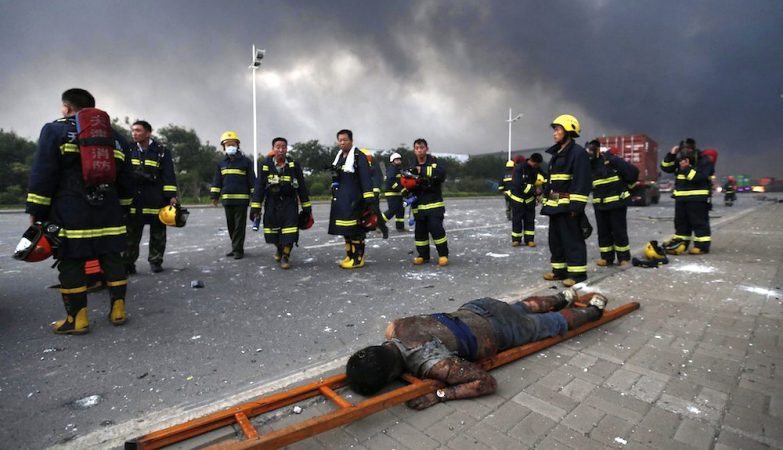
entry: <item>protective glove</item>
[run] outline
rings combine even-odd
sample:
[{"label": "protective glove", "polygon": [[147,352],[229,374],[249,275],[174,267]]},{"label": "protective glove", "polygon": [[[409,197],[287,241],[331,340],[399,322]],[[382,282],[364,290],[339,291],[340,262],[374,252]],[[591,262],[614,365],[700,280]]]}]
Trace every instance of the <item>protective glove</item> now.
[{"label": "protective glove", "polygon": [[251,208],[250,210],[249,217],[251,221],[255,221],[258,216],[259,218],[260,210],[259,208]]}]

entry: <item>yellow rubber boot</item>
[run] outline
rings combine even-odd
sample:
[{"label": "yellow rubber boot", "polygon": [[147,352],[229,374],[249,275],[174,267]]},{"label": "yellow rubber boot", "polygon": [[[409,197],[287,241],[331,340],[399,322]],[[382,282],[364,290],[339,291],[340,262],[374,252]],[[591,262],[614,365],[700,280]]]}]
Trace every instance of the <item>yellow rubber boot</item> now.
[{"label": "yellow rubber boot", "polygon": [[414,258],[413,263],[415,265],[421,265],[425,264],[428,260],[420,256],[418,256]]},{"label": "yellow rubber boot", "polygon": [[125,304],[124,299],[117,299],[112,301],[111,306],[111,310],[109,316],[111,323],[116,326],[123,325],[126,321],[126,315]]},{"label": "yellow rubber boot", "polygon": [[438,260],[438,265],[442,267],[445,266],[449,265],[449,261],[447,256],[440,256]]},{"label": "yellow rubber boot", "polygon": [[281,269],[286,270],[290,268],[290,264],[289,259],[291,250],[291,246],[287,245],[282,247],[282,251],[281,258],[279,263]]},{"label": "yellow rubber boot", "polygon": [[68,314],[65,319],[54,322],[52,329],[55,334],[74,334],[79,335],[89,333],[89,321],[86,307],[79,309],[75,316]]}]

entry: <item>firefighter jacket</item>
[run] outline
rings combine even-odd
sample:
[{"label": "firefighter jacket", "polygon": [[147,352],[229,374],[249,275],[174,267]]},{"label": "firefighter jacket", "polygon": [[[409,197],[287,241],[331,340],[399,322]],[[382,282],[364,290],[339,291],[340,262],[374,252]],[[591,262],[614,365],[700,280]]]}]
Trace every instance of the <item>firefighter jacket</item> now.
[{"label": "firefighter jacket", "polygon": [[224,206],[248,206],[256,183],[252,162],[239,151],[233,158],[227,156],[217,163],[216,169],[210,191],[210,197],[214,200],[220,199]]},{"label": "firefighter jacket", "polygon": [[400,183],[401,175],[400,168],[394,164],[390,162],[386,172],[385,188],[384,197],[398,197],[408,192]]},{"label": "firefighter jacket", "polygon": [[589,158],[584,148],[572,141],[567,147],[561,150],[559,145],[552,146],[546,152],[552,155],[548,167],[548,181],[544,193],[543,207],[541,211],[542,215],[555,215],[570,212],[583,213],[591,190],[592,179]]},{"label": "firefighter jacket", "polygon": [[308,209],[312,206],[309,198],[309,194],[301,166],[296,161],[286,158],[285,162],[279,169],[274,160],[274,156],[269,156],[262,163],[252,196],[251,207],[251,215],[254,216],[260,212],[260,208],[264,205],[264,222],[265,234],[276,233],[278,228],[281,228],[280,233],[287,234],[297,232],[299,205],[304,209]]},{"label": "firefighter jacket", "polygon": [[723,189],[724,193],[728,194],[732,194],[736,193],[737,187],[736,189],[736,184],[731,182],[726,182],[723,187]]},{"label": "firefighter jacket", "polygon": [[128,153],[133,170],[133,177],[135,185],[133,203],[130,210],[131,216],[148,224],[158,220],[158,213],[159,209],[170,204],[171,198],[177,197],[177,184],[171,152],[156,141],[151,139],[147,151],[143,150],[137,143],[132,145]]},{"label": "firefighter jacket", "polygon": [[629,206],[631,195],[629,191],[638,180],[639,169],[622,158],[611,154],[603,154],[591,161],[593,196],[594,209],[599,211],[616,209]]},{"label": "firefighter jacket", "polygon": [[683,170],[679,166],[679,160],[676,154],[667,153],[664,159],[661,163],[661,168],[664,172],[676,174],[675,183],[673,194],[676,202],[707,202],[711,194],[712,185],[711,178],[714,173],[714,168],[712,163],[708,157],[704,156],[700,150],[695,150],[690,166]]},{"label": "firefighter jacket", "polygon": [[[373,189],[370,163],[366,157],[358,148],[354,147],[345,156],[341,150],[333,169],[332,197],[328,233],[333,235],[354,236],[364,235],[365,230],[359,226],[359,219],[366,206],[375,201]],[[346,163],[352,160],[352,164]]]},{"label": "firefighter jacket", "polygon": [[414,217],[426,215],[443,216],[445,213],[445,205],[442,195],[442,184],[446,178],[446,171],[444,166],[437,163],[437,158],[428,154],[424,163],[422,164],[417,163],[412,170],[413,173],[419,175],[416,185],[411,192],[416,198],[411,207]]},{"label": "firefighter jacket", "polygon": [[[498,184],[498,192],[502,193],[507,194],[511,188],[512,179],[512,175],[516,166],[513,165],[513,161],[508,161],[504,169],[503,175]],[[511,165],[508,164],[511,163]]]},{"label": "firefighter jacket", "polygon": [[122,138],[115,132],[115,150],[116,176],[115,183],[106,190],[102,202],[87,202],[87,188],[83,182],[80,150],[77,144],[76,122],[74,117],[65,117],[45,125],[42,130],[38,142],[38,148],[32,163],[25,211],[39,221],[49,221],[60,226],[59,236],[61,243],[54,256],[59,259],[94,259],[100,255],[124,251],[126,247],[126,227],[124,223],[124,215],[131,202],[132,186],[132,177]]},{"label": "firefighter jacket", "polygon": [[518,205],[533,205],[535,202],[535,195],[536,191],[535,186],[536,179],[539,172],[536,168],[530,166],[527,162],[527,160],[515,165],[511,177],[510,188],[505,193],[511,201]]},{"label": "firefighter jacket", "polygon": [[370,151],[362,148],[363,149],[359,149],[365,156],[369,163],[371,171],[371,178],[372,190],[377,199],[379,198],[381,193],[381,188],[384,182],[384,178],[382,170],[380,166],[374,162],[374,159]]}]

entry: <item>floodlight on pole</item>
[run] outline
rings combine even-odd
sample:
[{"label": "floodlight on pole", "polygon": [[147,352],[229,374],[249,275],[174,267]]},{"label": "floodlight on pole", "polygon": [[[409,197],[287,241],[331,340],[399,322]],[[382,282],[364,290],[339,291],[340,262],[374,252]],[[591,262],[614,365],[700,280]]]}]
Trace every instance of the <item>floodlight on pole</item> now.
[{"label": "floodlight on pole", "polygon": [[521,113],[516,116],[512,118],[512,110],[513,109],[509,108],[509,117],[507,121],[508,123],[508,159],[510,162],[511,158],[511,124],[519,119],[524,115]]},{"label": "floodlight on pole", "polygon": [[251,64],[248,68],[252,70],[253,75],[252,80],[253,110],[253,154],[254,172],[257,174],[258,167],[257,160],[258,147],[257,142],[257,117],[256,94],[256,72],[260,67],[266,51],[262,49],[257,49],[254,44],[252,47],[252,57]]}]

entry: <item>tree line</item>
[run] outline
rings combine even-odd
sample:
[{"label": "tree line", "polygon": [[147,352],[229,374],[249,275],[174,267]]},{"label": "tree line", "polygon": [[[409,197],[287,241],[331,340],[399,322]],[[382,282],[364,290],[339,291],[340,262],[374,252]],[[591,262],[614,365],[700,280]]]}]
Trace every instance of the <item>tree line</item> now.
[{"label": "tree line", "polygon": [[[170,124],[155,131],[154,138],[170,149],[174,160],[180,197],[190,203],[199,203],[207,201],[216,163],[223,157],[222,149],[202,142],[194,129]],[[0,184],[0,205],[20,205],[25,203],[28,180],[37,143],[11,132],[0,129]],[[448,177],[443,189],[446,195],[465,195],[495,193],[506,159],[498,154],[471,156],[465,163],[451,157],[439,157],[438,162],[446,167]],[[289,156],[299,161],[305,171],[311,195],[316,196],[328,195],[332,175],[329,169],[338,150],[337,144],[325,145],[316,140],[293,143]],[[410,147],[402,144],[394,148],[373,151],[374,162],[381,165],[384,173],[392,153],[399,153],[403,159],[403,168],[413,165],[415,157]],[[127,117],[123,120],[114,117],[113,126],[131,144],[130,121]],[[259,158],[265,157],[266,152],[259,149]],[[248,156],[252,158],[252,150],[246,150]]]}]

